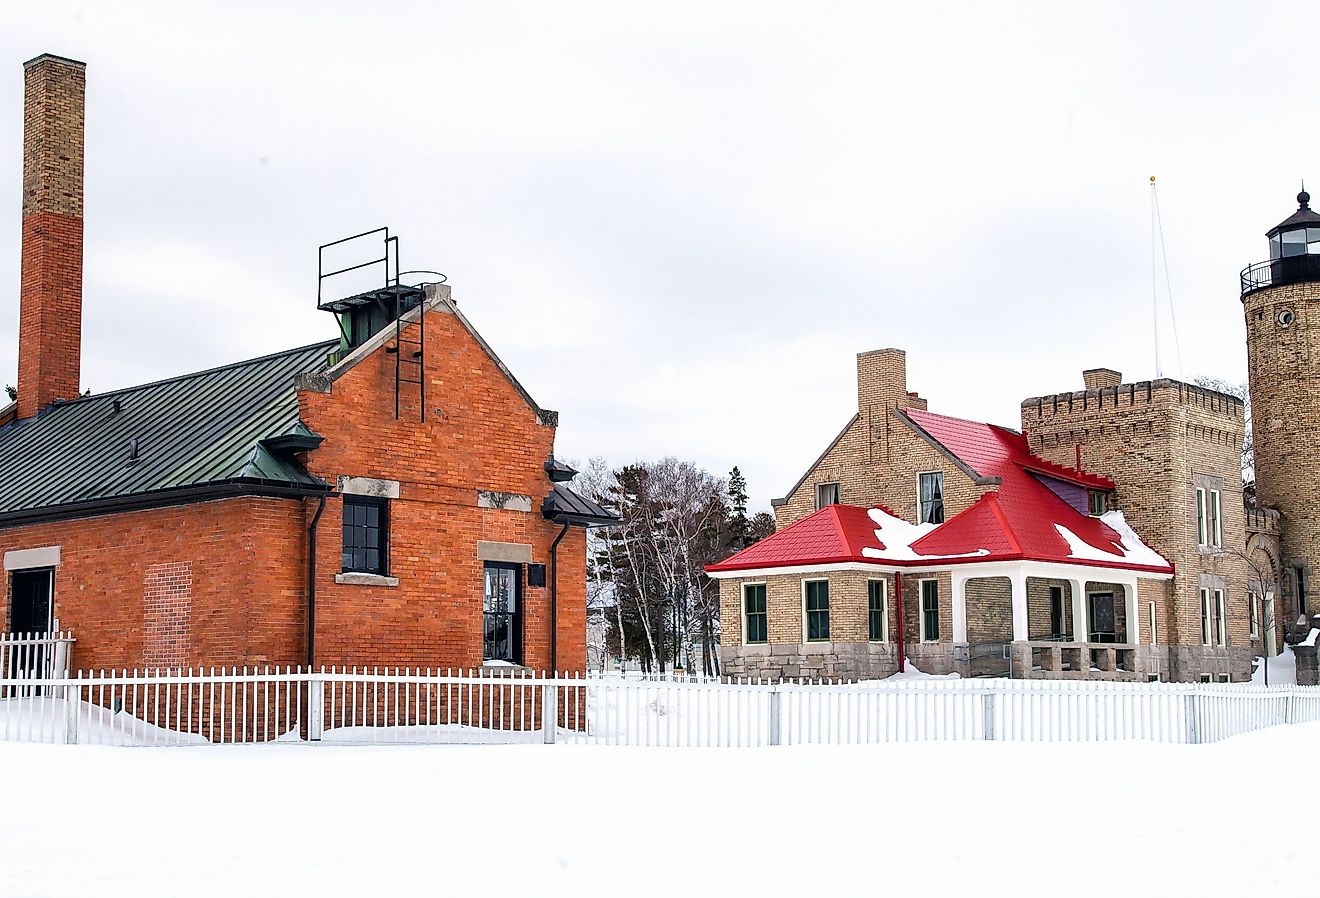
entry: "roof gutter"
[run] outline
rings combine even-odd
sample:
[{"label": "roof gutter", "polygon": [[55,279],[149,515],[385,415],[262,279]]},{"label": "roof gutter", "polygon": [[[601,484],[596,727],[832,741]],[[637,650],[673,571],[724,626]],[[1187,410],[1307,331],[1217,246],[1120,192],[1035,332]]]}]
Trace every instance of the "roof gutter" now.
[{"label": "roof gutter", "polygon": [[228,480],[83,501],[54,506],[0,513],[0,529],[33,524],[136,511],[247,496],[283,498],[303,498],[326,495],[334,490],[330,484],[295,484],[285,481],[274,481],[257,478],[233,478]]}]

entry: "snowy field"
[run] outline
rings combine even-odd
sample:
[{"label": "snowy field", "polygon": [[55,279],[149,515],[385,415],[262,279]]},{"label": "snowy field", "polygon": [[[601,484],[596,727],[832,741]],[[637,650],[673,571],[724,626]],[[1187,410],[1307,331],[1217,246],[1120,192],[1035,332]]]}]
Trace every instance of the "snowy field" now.
[{"label": "snowy field", "polygon": [[313,747],[302,745],[140,749],[0,743],[0,761],[9,772],[0,812],[0,896],[219,896],[476,895],[669,896],[675,894],[824,894],[847,887],[859,894],[1030,894],[1056,891],[1074,896],[1127,894],[1246,895],[1310,880],[1309,802],[1284,798],[1269,770],[1309,770],[1320,747],[1320,723],[1276,728],[1211,745],[935,743],[878,746],[708,750],[562,746]]}]

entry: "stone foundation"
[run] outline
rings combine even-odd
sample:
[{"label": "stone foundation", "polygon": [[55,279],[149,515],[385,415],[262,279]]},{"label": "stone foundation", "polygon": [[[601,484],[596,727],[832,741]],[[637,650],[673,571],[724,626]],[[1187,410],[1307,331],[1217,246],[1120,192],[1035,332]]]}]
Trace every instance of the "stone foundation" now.
[{"label": "stone foundation", "polygon": [[[849,642],[811,642],[799,644],[751,645],[721,648],[721,673],[725,676],[796,680],[821,678],[880,679],[897,673],[897,646],[891,643]],[[909,646],[909,657],[915,659]],[[933,648],[941,648],[940,644],[933,644]]]},{"label": "stone foundation", "polygon": [[1320,662],[1318,662],[1316,646],[1298,645],[1292,646],[1296,665],[1296,684],[1309,686],[1320,685]]},{"label": "stone foundation", "polygon": [[[1250,681],[1252,652],[1248,647],[1227,647],[1023,642],[1011,645],[1013,678],[1094,680],[1144,682],[1154,678],[1166,682],[1197,682],[1207,674],[1217,683],[1226,674],[1233,683]],[[800,644],[754,645],[721,648],[722,673],[726,676],[792,680],[826,678],[881,679],[897,673],[897,648],[893,643],[813,642]],[[957,673],[964,677],[1008,674],[1008,663],[999,663],[974,670],[968,646],[943,643],[908,643],[907,660],[923,673],[938,675]],[[1314,647],[1309,656],[1311,682],[1320,682]],[[1297,648],[1298,682],[1302,682],[1306,648]]]}]

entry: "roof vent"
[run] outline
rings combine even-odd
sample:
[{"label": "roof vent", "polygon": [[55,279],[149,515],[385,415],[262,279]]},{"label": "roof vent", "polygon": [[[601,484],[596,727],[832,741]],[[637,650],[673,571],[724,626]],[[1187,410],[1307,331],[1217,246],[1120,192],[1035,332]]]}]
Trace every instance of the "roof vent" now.
[{"label": "roof vent", "polygon": [[135,437],[129,440],[128,451],[128,460],[130,464],[136,463],[139,459],[139,439]]}]

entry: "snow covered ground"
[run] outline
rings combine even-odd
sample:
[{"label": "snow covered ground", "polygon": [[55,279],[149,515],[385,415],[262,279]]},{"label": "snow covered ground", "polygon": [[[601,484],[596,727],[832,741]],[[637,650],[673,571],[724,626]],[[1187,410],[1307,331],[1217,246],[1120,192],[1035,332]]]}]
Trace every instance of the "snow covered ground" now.
[{"label": "snow covered ground", "polygon": [[[1276,728],[1211,745],[950,743],[714,750],[563,746],[314,747],[303,745],[140,749],[0,743],[0,763],[9,771],[0,812],[0,896],[167,896],[516,895],[827,894],[834,890],[892,894],[1245,895],[1310,882],[1309,802],[1283,798],[1262,769],[1309,770],[1320,747],[1320,723]],[[671,800],[705,791],[707,801]]]},{"label": "snow covered ground", "polygon": [[1268,677],[1268,685],[1296,685],[1296,669],[1295,656],[1291,646],[1285,646],[1280,654],[1268,660],[1268,675],[1263,665],[1264,659],[1258,656],[1253,661],[1253,673],[1251,683],[1255,685],[1265,685]]}]

